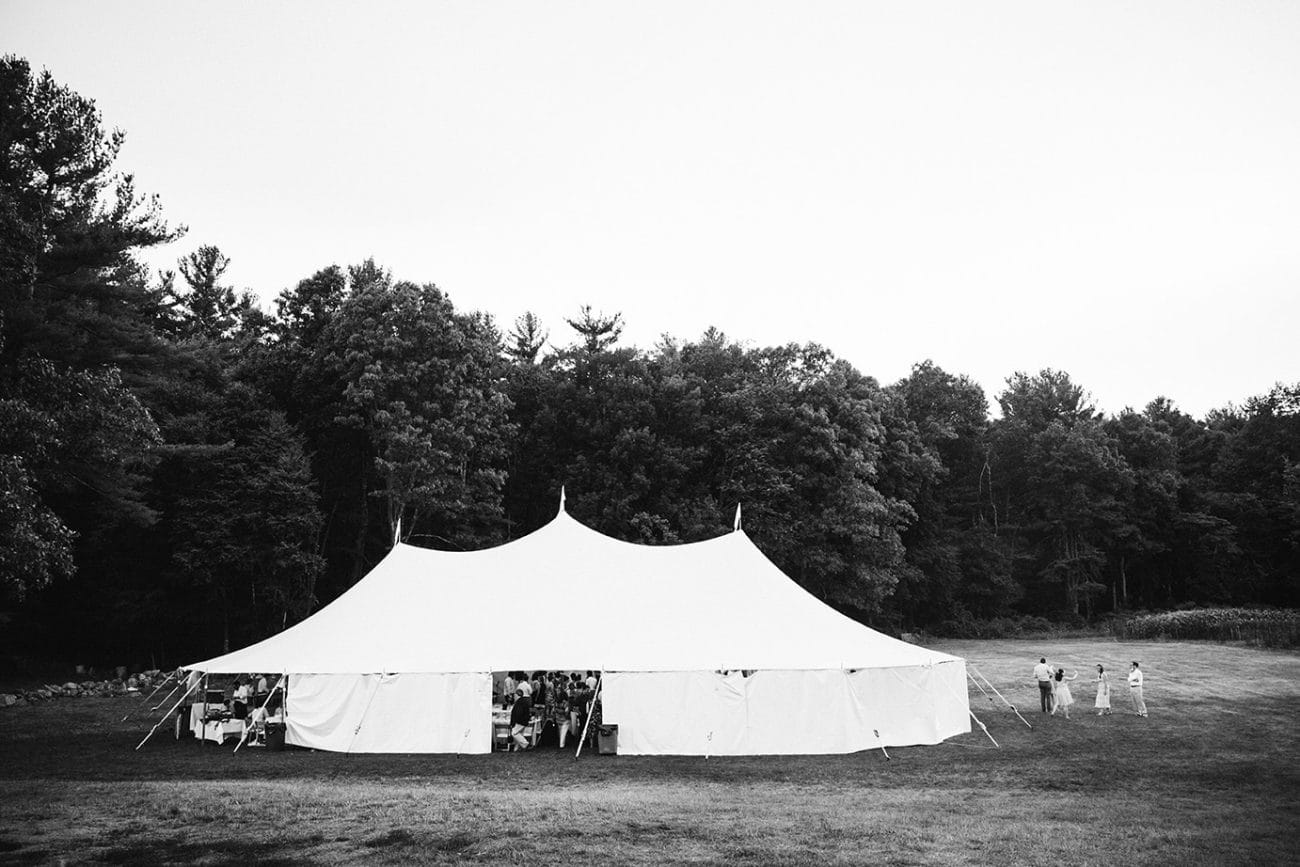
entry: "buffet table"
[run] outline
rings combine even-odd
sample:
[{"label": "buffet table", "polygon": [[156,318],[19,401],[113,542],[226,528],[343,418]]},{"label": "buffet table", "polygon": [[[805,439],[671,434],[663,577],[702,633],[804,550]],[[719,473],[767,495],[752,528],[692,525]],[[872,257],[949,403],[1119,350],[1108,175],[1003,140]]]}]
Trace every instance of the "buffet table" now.
[{"label": "buffet table", "polygon": [[195,738],[205,737],[204,722],[208,717],[225,711],[225,704],[196,702],[190,706],[189,729]]},{"label": "buffet table", "polygon": [[223,743],[227,737],[243,738],[245,730],[245,720],[229,719],[227,720],[211,720],[206,722],[203,727],[203,739],[213,741],[219,744]]}]

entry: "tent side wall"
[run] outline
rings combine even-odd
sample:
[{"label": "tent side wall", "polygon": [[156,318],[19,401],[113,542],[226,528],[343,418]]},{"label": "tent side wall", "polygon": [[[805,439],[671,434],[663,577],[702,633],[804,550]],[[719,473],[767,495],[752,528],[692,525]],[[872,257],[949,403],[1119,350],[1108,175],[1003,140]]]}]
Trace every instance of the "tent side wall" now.
[{"label": "tent side wall", "polygon": [[605,672],[603,687],[603,722],[619,725],[619,753],[631,755],[710,755],[839,754],[880,747],[938,743],[949,737],[971,731],[964,660],[951,660],[931,665],[853,670],[764,670],[745,676],[740,672]]},{"label": "tent side wall", "polygon": [[490,753],[492,682],[490,673],[411,673],[403,674],[290,674],[286,705],[286,743],[326,751],[362,753]]}]

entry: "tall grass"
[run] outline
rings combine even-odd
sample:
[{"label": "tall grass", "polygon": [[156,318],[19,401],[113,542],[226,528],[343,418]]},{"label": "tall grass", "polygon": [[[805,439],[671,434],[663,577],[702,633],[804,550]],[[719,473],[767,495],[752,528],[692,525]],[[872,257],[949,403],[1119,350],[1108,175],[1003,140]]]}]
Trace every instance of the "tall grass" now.
[{"label": "tall grass", "polygon": [[1300,611],[1291,609],[1208,608],[1149,614],[1114,620],[1112,628],[1117,636],[1126,639],[1192,639],[1220,641],[1242,641],[1248,644],[1266,647],[1300,647]]}]

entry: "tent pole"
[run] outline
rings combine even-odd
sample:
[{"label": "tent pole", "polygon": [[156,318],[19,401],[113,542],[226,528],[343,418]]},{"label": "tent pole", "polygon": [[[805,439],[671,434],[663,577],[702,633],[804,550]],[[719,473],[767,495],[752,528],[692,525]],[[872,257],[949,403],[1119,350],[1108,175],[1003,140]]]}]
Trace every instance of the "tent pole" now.
[{"label": "tent pole", "polygon": [[993,742],[994,746],[1000,748],[1000,746],[990,733],[985,725],[976,716],[973,712],[968,710],[970,715],[984,732],[989,739]]},{"label": "tent pole", "polygon": [[968,670],[968,678],[986,698],[992,702],[994,701],[992,696],[990,694],[975,678]]},{"label": "tent pole", "polygon": [[1020,714],[1016,707],[1007,700],[993,685],[982,672],[973,666],[970,667],[987,685],[1016,715],[1024,724],[1032,730],[1033,726]]},{"label": "tent pole", "polygon": [[210,675],[205,673],[203,679],[203,701],[202,730],[200,736],[200,747],[204,746],[206,741],[207,709],[207,701],[210,684]]},{"label": "tent pole", "polygon": [[137,751],[147,742],[157,729],[180,705],[199,685],[203,680],[198,680],[187,691],[171,708],[162,718],[158,720],[150,731],[134,750]]},{"label": "tent pole", "polygon": [[[175,676],[175,671],[157,685],[153,691],[140,702],[126,715],[122,718],[121,722],[125,722],[130,716],[138,711],[140,707],[148,703],[153,697],[159,691]],[[169,699],[171,694],[175,692],[175,688],[158,704],[160,705]],[[155,706],[154,710],[158,709]]]},{"label": "tent pole", "polygon": [[179,681],[176,686],[156,705],[149,710],[155,711],[164,705],[181,686]]},{"label": "tent pole", "polygon": [[[280,689],[284,679],[283,673],[281,677],[276,684],[268,693],[263,703],[259,709],[264,711],[267,704],[276,691]],[[239,742],[236,746],[233,752],[238,752],[239,748],[243,745],[248,735],[250,729],[246,726],[245,730]]]},{"label": "tent pole", "polygon": [[968,678],[990,702],[996,709],[997,705],[993,697],[968,670]]},{"label": "tent pole", "polygon": [[603,670],[600,679],[599,677],[587,715],[583,729],[582,736],[579,740],[577,751],[575,753],[575,760],[579,759],[589,729],[592,715],[590,711],[594,706],[596,701],[599,696],[603,682]]}]

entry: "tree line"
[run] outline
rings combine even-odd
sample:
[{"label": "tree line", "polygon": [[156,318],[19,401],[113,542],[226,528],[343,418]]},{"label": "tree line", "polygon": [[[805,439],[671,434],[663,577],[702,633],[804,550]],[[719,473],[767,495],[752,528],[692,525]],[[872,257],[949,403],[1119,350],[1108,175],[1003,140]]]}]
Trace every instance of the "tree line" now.
[{"label": "tree line", "polygon": [[[296,622],[347,590],[387,552],[398,529],[410,544],[469,551],[516,538],[551,520],[566,485],[569,513],[608,535],[648,544],[688,542],[730,531],[736,504],[743,504],[745,530],[776,564],[818,598],[878,628],[960,629],[963,622],[1026,613],[1070,621],[1189,603],[1296,605],[1300,598],[1300,382],[1196,419],[1159,396],[1142,409],[1104,416],[1065,371],[1015,372],[997,396],[997,417],[977,383],[925,360],[899,382],[883,385],[815,343],[756,348],[712,328],[694,340],[665,337],[648,350],[621,343],[622,317],[583,307],[553,334],[530,312],[503,330],[486,314],[458,308],[437,285],[399,280],[375,260],[321,269],[279,294],[269,312],[225,280],[230,261],[216,246],[200,245],[162,275],[148,272],[136,254],[182,235],[114,164],[123,134],[105,129],[94,103],[10,56],[0,66],[0,585],[5,653],[171,664],[259,639]],[[539,592],[564,592],[562,582],[540,577]]]}]

